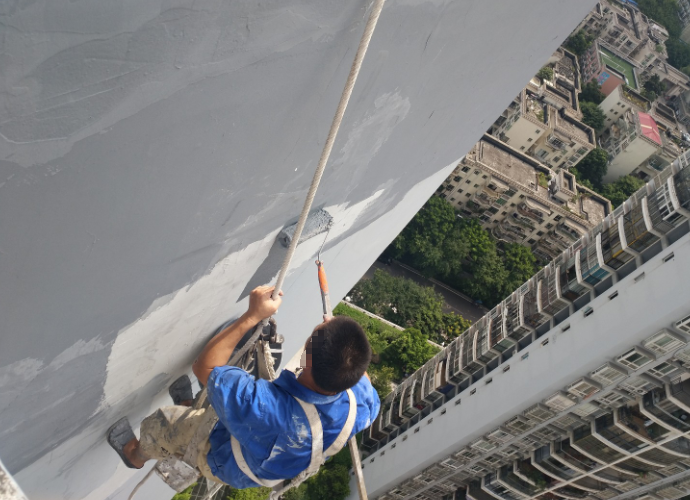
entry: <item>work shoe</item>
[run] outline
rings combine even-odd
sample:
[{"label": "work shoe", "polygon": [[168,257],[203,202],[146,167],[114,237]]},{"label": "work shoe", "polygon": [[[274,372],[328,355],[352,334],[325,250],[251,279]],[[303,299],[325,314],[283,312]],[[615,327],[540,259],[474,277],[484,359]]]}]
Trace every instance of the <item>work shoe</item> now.
[{"label": "work shoe", "polygon": [[127,417],[123,417],[110,427],[107,433],[107,440],[109,444],[118,454],[126,466],[133,469],[139,469],[130,462],[124,452],[124,446],[136,437],[133,432]]},{"label": "work shoe", "polygon": [[183,375],[174,381],[169,388],[169,394],[173,401],[174,405],[181,405],[182,402],[187,401],[191,402],[194,398],[190,379],[187,375]]}]

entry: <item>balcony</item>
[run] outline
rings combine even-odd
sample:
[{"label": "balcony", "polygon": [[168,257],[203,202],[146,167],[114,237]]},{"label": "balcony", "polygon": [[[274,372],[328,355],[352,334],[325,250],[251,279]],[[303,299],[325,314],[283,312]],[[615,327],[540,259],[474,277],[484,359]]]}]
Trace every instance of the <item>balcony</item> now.
[{"label": "balcony", "polygon": [[517,208],[517,212],[521,215],[539,224],[543,224],[545,216],[548,214],[536,207],[534,203],[524,202],[519,204]]},{"label": "balcony", "polygon": [[582,236],[582,234],[574,228],[565,223],[562,222],[555,227],[555,231],[557,234],[562,235],[566,237],[572,242],[579,240]]}]

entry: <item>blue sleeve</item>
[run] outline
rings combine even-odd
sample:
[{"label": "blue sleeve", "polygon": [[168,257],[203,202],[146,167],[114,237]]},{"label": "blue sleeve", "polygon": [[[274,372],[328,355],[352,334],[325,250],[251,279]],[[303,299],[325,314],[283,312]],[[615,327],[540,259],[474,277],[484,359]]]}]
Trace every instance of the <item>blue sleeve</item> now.
[{"label": "blue sleeve", "polygon": [[258,381],[252,376],[240,368],[229,366],[215,367],[208,378],[207,392],[211,405],[217,413],[220,421],[231,433],[241,441],[240,437],[244,435],[247,430],[263,426],[265,421],[266,398],[262,397],[267,390],[262,385],[262,380]]},{"label": "blue sleeve", "polygon": [[[378,394],[367,377],[363,376],[353,389],[357,398],[358,412],[358,417],[353,434],[357,433],[371,425],[377,417],[379,413],[381,404]],[[360,418],[359,415],[366,416],[366,418]]]}]

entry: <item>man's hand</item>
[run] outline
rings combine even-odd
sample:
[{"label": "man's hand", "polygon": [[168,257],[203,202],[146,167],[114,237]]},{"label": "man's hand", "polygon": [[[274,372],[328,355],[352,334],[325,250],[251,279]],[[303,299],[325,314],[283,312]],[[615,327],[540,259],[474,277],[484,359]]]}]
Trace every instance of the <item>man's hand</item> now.
[{"label": "man's hand", "polygon": [[275,290],[275,287],[266,285],[255,288],[250,295],[249,302],[248,315],[258,323],[262,320],[271,316],[277,312],[282,302],[283,291],[279,291],[277,298],[272,298],[273,291]]}]

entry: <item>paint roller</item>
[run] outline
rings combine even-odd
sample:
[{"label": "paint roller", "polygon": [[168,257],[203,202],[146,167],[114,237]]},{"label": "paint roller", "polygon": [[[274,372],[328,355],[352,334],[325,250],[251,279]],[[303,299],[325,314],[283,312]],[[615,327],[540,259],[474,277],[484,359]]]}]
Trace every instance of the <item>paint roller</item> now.
[{"label": "paint roller", "polygon": [[[325,209],[318,209],[308,216],[298,243],[301,243],[307,240],[330,229],[333,223],[333,218]],[[288,247],[293,239],[297,223],[295,223],[281,230],[277,238],[283,246]]]}]

